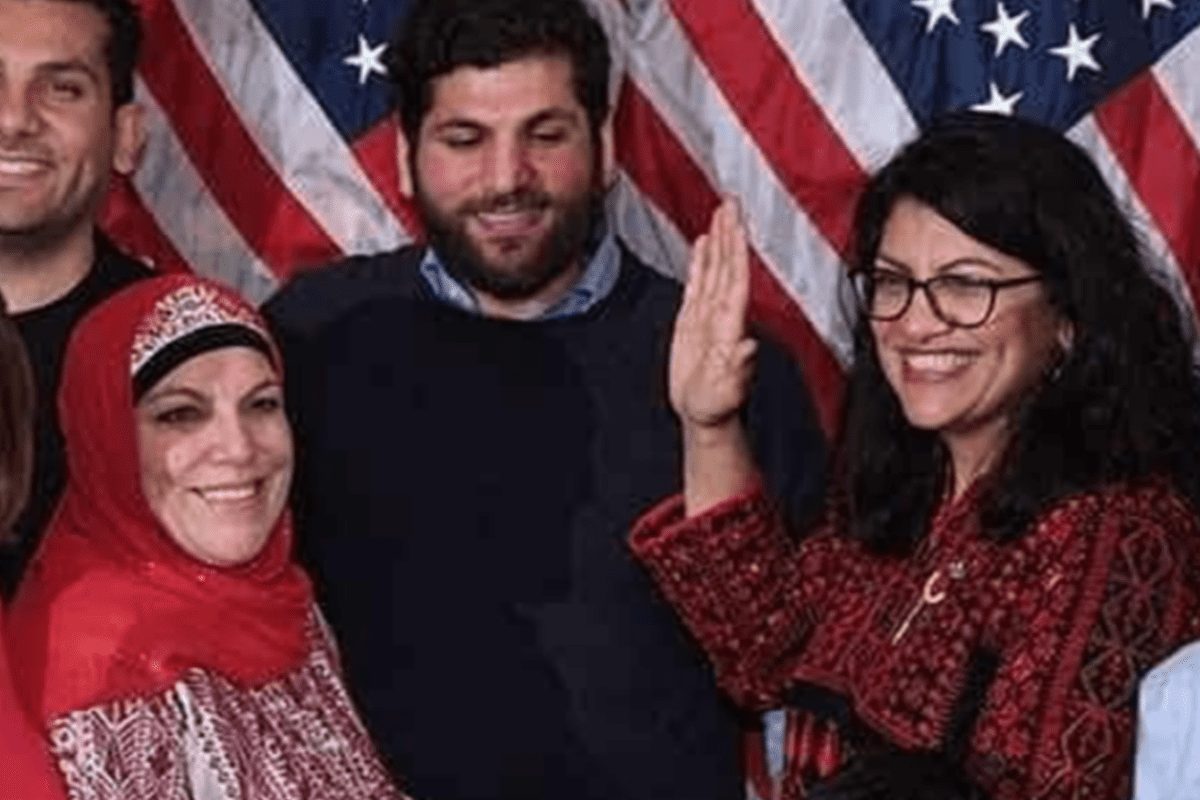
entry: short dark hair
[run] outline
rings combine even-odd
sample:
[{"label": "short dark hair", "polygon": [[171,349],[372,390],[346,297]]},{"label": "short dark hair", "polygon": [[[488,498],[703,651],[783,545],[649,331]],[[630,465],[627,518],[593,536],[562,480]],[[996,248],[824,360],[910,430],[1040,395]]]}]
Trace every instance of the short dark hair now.
[{"label": "short dark hair", "polygon": [[[870,180],[859,202],[855,222],[854,267],[872,267],[888,216],[898,199],[911,198],[929,207],[972,238],[1026,262],[1043,275],[1043,286],[1051,306],[1073,326],[1073,342],[1062,363],[1033,388],[1019,409],[1016,430],[982,498],[980,521],[984,534],[1001,542],[1021,535],[1039,512],[1055,500],[1108,483],[1165,476],[1200,509],[1200,383],[1178,305],[1155,277],[1131,225],[1087,153],[1059,133],[1035,123],[997,115],[958,113],[935,122]],[[937,434],[910,426],[881,369],[868,321],[861,318],[855,332],[855,360],[849,381],[839,460],[841,490],[851,532],[883,550],[907,550],[922,538],[948,478],[948,455]]]},{"label": "short dark hair", "polygon": [[142,24],[138,9],[132,0],[56,0],[60,2],[72,2],[88,5],[96,9],[106,20],[109,30],[104,47],[105,58],[109,73],[111,95],[114,109],[132,101],[134,97],[134,74],[137,64],[143,36]]},{"label": "short dark hair", "polygon": [[586,111],[593,134],[597,133],[609,112],[608,84],[611,61],[607,40],[602,27],[579,0],[420,0],[401,22],[385,57],[395,92],[395,99],[401,127],[409,141],[415,145],[423,118],[432,105],[432,81],[462,66],[490,68],[531,55],[562,56],[571,60],[575,96]]},{"label": "short dark hair", "polygon": [[3,300],[0,298],[0,542],[10,539],[12,528],[25,504],[31,480],[33,452],[32,448],[34,401],[34,387],[23,341],[15,325],[4,310]]}]

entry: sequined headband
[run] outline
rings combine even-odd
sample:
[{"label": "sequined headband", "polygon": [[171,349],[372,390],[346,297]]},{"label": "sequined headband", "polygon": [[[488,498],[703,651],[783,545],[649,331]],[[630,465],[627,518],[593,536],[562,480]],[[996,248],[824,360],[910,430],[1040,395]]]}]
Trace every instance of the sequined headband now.
[{"label": "sequined headband", "polygon": [[131,347],[130,370],[135,403],[155,384],[176,366],[199,353],[226,346],[246,346],[259,350],[274,360],[269,335],[255,313],[240,303],[205,285],[186,285],[162,297],[136,329]]}]

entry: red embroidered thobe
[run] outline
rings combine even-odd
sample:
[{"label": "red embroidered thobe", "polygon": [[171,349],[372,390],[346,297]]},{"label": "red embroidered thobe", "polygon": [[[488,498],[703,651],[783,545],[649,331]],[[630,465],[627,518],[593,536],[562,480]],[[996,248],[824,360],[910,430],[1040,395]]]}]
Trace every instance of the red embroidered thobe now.
[{"label": "red embroidered thobe", "polygon": [[1042,514],[1020,540],[1000,545],[979,537],[972,491],[939,510],[918,553],[905,558],[874,555],[830,526],[794,546],[763,495],[753,492],[686,520],[679,497],[665,501],[642,518],[630,538],[633,548],[709,655],[724,689],[740,704],[758,709],[779,705],[789,687],[801,681],[842,694],[864,723],[905,749],[936,749],[943,742],[953,709],[965,686],[971,655],[986,648],[1000,659],[970,738],[966,759],[967,773],[997,800],[1044,798],[1129,798],[1133,743],[1133,701],[1138,677],[1183,642],[1200,637],[1200,530],[1189,505],[1161,481],[1068,498]]}]

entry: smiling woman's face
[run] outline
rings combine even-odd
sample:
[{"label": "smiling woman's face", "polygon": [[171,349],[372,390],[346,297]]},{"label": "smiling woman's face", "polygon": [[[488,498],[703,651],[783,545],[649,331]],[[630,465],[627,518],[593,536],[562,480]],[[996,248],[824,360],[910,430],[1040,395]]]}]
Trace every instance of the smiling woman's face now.
[{"label": "smiling woman's face", "polygon": [[199,354],[173,369],[141,398],[135,409],[142,489],[149,506],[171,537],[185,552],[206,563],[224,566],[247,562],[261,551],[286,504],[293,464],[292,436],[283,409],[282,389],[277,373],[263,353],[247,347],[227,347]]},{"label": "smiling woman's face", "polygon": [[[955,440],[972,439],[992,449],[1003,443],[1013,410],[1057,358],[1067,340],[1067,325],[1050,305],[1040,282],[1030,282],[999,291],[990,315],[976,328],[953,327],[934,314],[924,293],[918,291],[904,314],[895,320],[871,322],[880,364],[911,425],[936,432],[953,448]],[[944,274],[979,280],[1007,281],[1038,274],[1029,264],[973,239],[928,206],[906,197],[896,201],[883,230],[876,266],[920,281]]]}]

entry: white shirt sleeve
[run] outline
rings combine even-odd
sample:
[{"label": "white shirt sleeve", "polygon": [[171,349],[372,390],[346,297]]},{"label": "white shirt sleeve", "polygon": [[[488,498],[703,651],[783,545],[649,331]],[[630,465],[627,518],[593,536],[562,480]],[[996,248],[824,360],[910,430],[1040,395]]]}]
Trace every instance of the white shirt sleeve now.
[{"label": "white shirt sleeve", "polygon": [[1139,693],[1137,748],[1134,787],[1134,800],[1200,800],[1200,642],[1195,642],[1180,650],[1149,673],[1142,682]]}]

